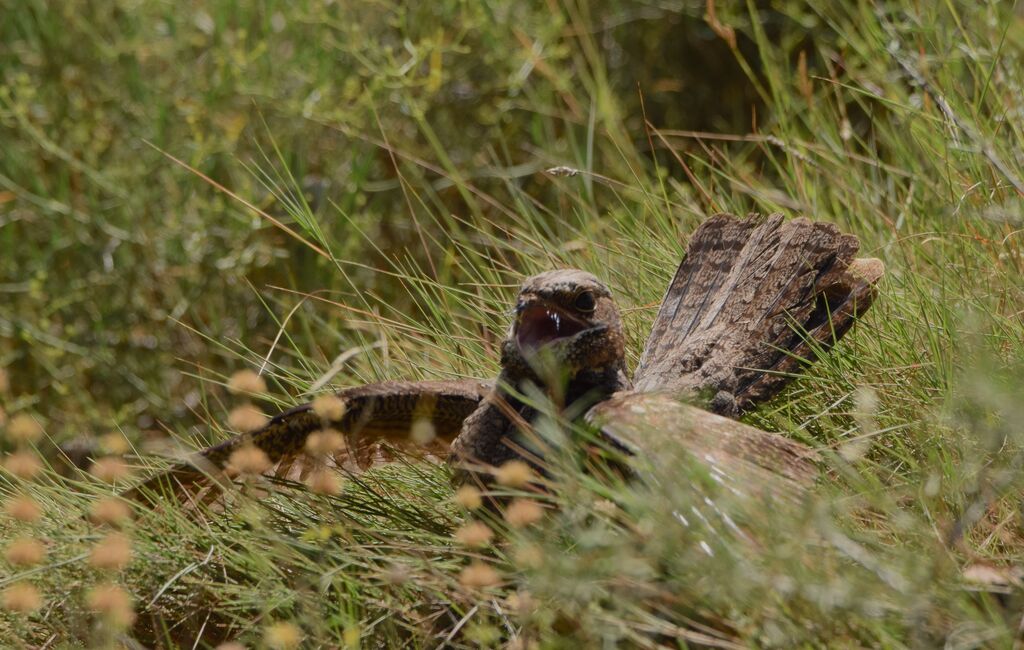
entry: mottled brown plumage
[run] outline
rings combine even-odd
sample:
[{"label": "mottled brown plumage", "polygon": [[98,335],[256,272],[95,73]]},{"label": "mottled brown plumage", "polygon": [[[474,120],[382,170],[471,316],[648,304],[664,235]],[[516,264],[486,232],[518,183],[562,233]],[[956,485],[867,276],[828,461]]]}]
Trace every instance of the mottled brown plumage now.
[{"label": "mottled brown plumage", "polygon": [[571,421],[585,416],[600,426],[613,444],[628,444],[644,453],[654,453],[665,444],[675,444],[710,462],[756,477],[774,476],[792,485],[804,485],[813,474],[809,451],[799,444],[680,403],[679,397],[700,398],[715,412],[732,417],[776,395],[794,375],[841,338],[872,301],[882,268],[878,260],[853,260],[858,244],[856,237],[841,234],[834,226],[798,219],[784,223],[781,216],[739,218],[721,214],[707,219],[692,236],[686,255],[666,293],[636,373],[634,387],[627,375],[621,319],[609,288],[590,273],[577,270],[549,271],[526,280],[519,293],[514,321],[502,346],[501,371],[494,383],[475,380],[439,382],[390,382],[349,389],[338,394],[348,407],[341,421],[324,422],[306,404],[281,414],[262,429],[207,449],[172,473],[180,480],[223,467],[230,453],[242,445],[255,444],[277,463],[296,457],[311,432],[330,425],[346,433],[351,450],[381,440],[404,443],[415,421],[430,420],[440,441],[451,442],[449,459],[461,469],[459,475],[486,478],[489,469],[519,457],[538,465],[545,454],[531,428],[538,416],[534,400],[549,402]]}]

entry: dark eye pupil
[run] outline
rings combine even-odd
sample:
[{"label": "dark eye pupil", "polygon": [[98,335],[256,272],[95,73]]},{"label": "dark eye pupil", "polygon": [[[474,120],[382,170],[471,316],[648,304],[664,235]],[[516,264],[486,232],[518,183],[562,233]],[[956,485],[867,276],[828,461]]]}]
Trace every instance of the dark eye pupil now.
[{"label": "dark eye pupil", "polygon": [[579,310],[587,312],[592,311],[595,307],[595,300],[594,295],[588,291],[587,292],[583,292],[576,297],[575,306]]}]

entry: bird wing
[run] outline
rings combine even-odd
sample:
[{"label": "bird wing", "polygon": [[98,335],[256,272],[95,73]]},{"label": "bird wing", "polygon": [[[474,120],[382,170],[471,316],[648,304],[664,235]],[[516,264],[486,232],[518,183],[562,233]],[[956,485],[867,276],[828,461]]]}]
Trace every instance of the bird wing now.
[{"label": "bird wing", "polygon": [[680,463],[691,462],[704,469],[713,480],[726,486],[731,492],[750,496],[795,497],[813,485],[818,474],[814,452],[806,446],[777,434],[763,431],[740,422],[687,404],[668,393],[648,393],[622,392],[595,406],[588,412],[587,419],[609,439],[644,463],[664,463],[667,471],[679,473]]},{"label": "bird wing", "polygon": [[[253,446],[263,451],[275,466],[274,473],[280,476],[301,474],[308,470],[308,464],[302,462],[302,453],[310,434],[328,428],[335,429],[345,437],[345,449],[338,452],[336,460],[363,466],[370,464],[381,443],[399,446],[417,446],[409,437],[415,424],[429,421],[432,437],[430,444],[424,443],[427,451],[445,450],[461,428],[463,422],[491,389],[492,383],[484,380],[466,379],[441,381],[390,381],[345,389],[336,394],[344,406],[344,414],[337,420],[324,419],[316,413],[312,403],[299,405],[279,414],[258,430],[240,435],[193,454],[190,458],[136,486],[125,496],[136,497],[165,483],[175,489],[219,473],[228,466],[232,453],[243,447]],[[312,459],[315,465],[324,459]]]},{"label": "bird wing", "polygon": [[879,259],[854,260],[860,242],[855,236],[842,234],[834,225],[800,218],[784,222],[781,215],[738,217],[721,213],[708,219],[693,233],[686,254],[666,292],[634,378],[637,391],[699,392],[712,397],[712,408],[731,417],[774,396],[797,373],[837,342],[874,300],[876,283],[885,269]]}]

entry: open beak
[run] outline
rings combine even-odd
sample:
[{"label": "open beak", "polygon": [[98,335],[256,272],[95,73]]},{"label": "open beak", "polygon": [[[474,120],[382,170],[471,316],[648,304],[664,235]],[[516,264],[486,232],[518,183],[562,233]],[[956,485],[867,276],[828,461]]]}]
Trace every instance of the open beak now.
[{"label": "open beak", "polygon": [[537,349],[551,342],[570,337],[589,328],[588,324],[554,304],[541,300],[533,300],[518,309],[518,316],[514,330],[515,339],[521,350]]}]

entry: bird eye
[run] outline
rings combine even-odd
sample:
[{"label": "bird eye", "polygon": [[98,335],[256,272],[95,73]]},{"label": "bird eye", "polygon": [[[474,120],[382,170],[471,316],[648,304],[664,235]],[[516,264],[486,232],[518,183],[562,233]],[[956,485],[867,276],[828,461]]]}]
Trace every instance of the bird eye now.
[{"label": "bird eye", "polygon": [[584,291],[577,295],[574,302],[574,306],[578,311],[586,313],[593,312],[596,306],[596,300],[594,294],[590,291]]}]

